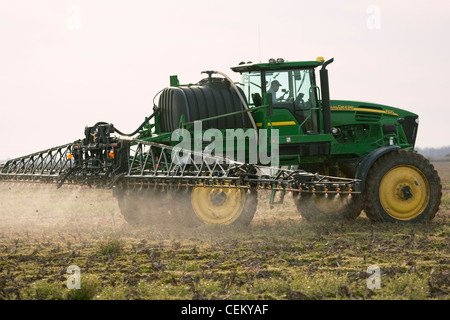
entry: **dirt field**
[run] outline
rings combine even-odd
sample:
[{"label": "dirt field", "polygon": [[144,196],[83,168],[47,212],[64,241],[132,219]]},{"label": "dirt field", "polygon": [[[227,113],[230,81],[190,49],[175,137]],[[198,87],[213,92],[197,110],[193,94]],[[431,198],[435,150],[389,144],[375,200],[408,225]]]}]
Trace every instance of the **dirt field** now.
[{"label": "dirt field", "polygon": [[[123,220],[116,201],[111,195],[111,191],[74,187],[65,187],[57,190],[54,186],[42,186],[8,183],[0,183],[0,299],[265,299],[435,299],[448,300],[450,280],[450,162],[434,162],[441,176],[444,192],[440,211],[432,223],[402,224],[371,223],[363,214],[353,222],[304,222],[296,211],[291,198],[287,197],[284,204],[271,210],[268,205],[268,194],[261,193],[259,206],[255,218],[249,227],[243,228],[204,226],[192,228],[162,224],[149,227],[131,227]],[[79,270],[81,289],[69,289],[68,279],[77,273],[66,273],[71,265]],[[379,275],[379,287],[375,286],[373,275]],[[381,273],[368,273],[368,267]]]}]

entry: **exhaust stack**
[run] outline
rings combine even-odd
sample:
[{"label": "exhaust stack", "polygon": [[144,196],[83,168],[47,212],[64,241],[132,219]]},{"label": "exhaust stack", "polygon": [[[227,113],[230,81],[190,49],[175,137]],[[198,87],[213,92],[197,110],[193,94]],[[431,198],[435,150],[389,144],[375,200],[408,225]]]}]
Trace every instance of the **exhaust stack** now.
[{"label": "exhaust stack", "polygon": [[331,117],[330,100],[329,85],[328,74],[328,70],[326,69],[327,65],[331,64],[334,60],[334,58],[332,58],[324,62],[320,71],[320,77],[322,96],[323,123],[324,127],[324,133],[331,133]]}]

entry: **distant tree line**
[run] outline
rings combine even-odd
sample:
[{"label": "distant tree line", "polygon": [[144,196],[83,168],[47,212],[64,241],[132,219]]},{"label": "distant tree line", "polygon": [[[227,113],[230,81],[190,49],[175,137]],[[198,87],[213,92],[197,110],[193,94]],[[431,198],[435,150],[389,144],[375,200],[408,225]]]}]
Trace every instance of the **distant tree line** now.
[{"label": "distant tree line", "polygon": [[419,153],[428,158],[440,158],[449,157],[450,159],[450,145],[448,146],[437,148],[416,148],[416,149]]}]

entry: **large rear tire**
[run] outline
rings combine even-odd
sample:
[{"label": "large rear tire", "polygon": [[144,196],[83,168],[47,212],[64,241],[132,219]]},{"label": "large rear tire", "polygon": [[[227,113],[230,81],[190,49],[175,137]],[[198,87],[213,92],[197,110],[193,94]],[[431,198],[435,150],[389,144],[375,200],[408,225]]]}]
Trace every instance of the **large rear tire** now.
[{"label": "large rear tire", "polygon": [[405,150],[395,150],[379,158],[370,169],[366,184],[366,191],[367,197],[364,206],[364,210],[370,221],[407,222],[416,222],[433,219],[439,209],[442,193],[442,189],[439,176],[433,165],[424,157],[414,152]]}]

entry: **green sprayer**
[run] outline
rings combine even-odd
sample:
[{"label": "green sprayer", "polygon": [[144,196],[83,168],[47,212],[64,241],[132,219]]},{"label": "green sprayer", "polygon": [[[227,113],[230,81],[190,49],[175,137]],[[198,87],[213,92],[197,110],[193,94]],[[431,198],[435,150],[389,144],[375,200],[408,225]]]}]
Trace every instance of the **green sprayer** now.
[{"label": "green sprayer", "polygon": [[320,57],[315,60],[295,62],[272,58],[266,63],[241,63],[230,69],[242,75],[240,82],[233,82],[226,74],[216,71],[204,71],[205,77],[195,84],[181,84],[177,76],[170,76],[170,85],[156,94],[152,112],[132,134],[123,133],[110,123],[100,122],[85,128],[83,139],[11,160],[0,165],[0,181],[7,182],[54,183],[58,187],[70,184],[112,189],[124,217],[129,223],[139,225],[150,223],[154,214],[174,215],[181,221],[193,223],[246,225],[250,223],[256,211],[259,190],[271,190],[271,205],[279,192],[282,200],[285,194],[292,194],[297,209],[304,219],[355,219],[363,210],[371,221],[414,222],[433,219],[439,208],[442,194],[440,179],[432,164],[414,150],[419,121],[417,114],[390,106],[356,101],[330,100],[330,94],[327,68],[333,61]]}]

